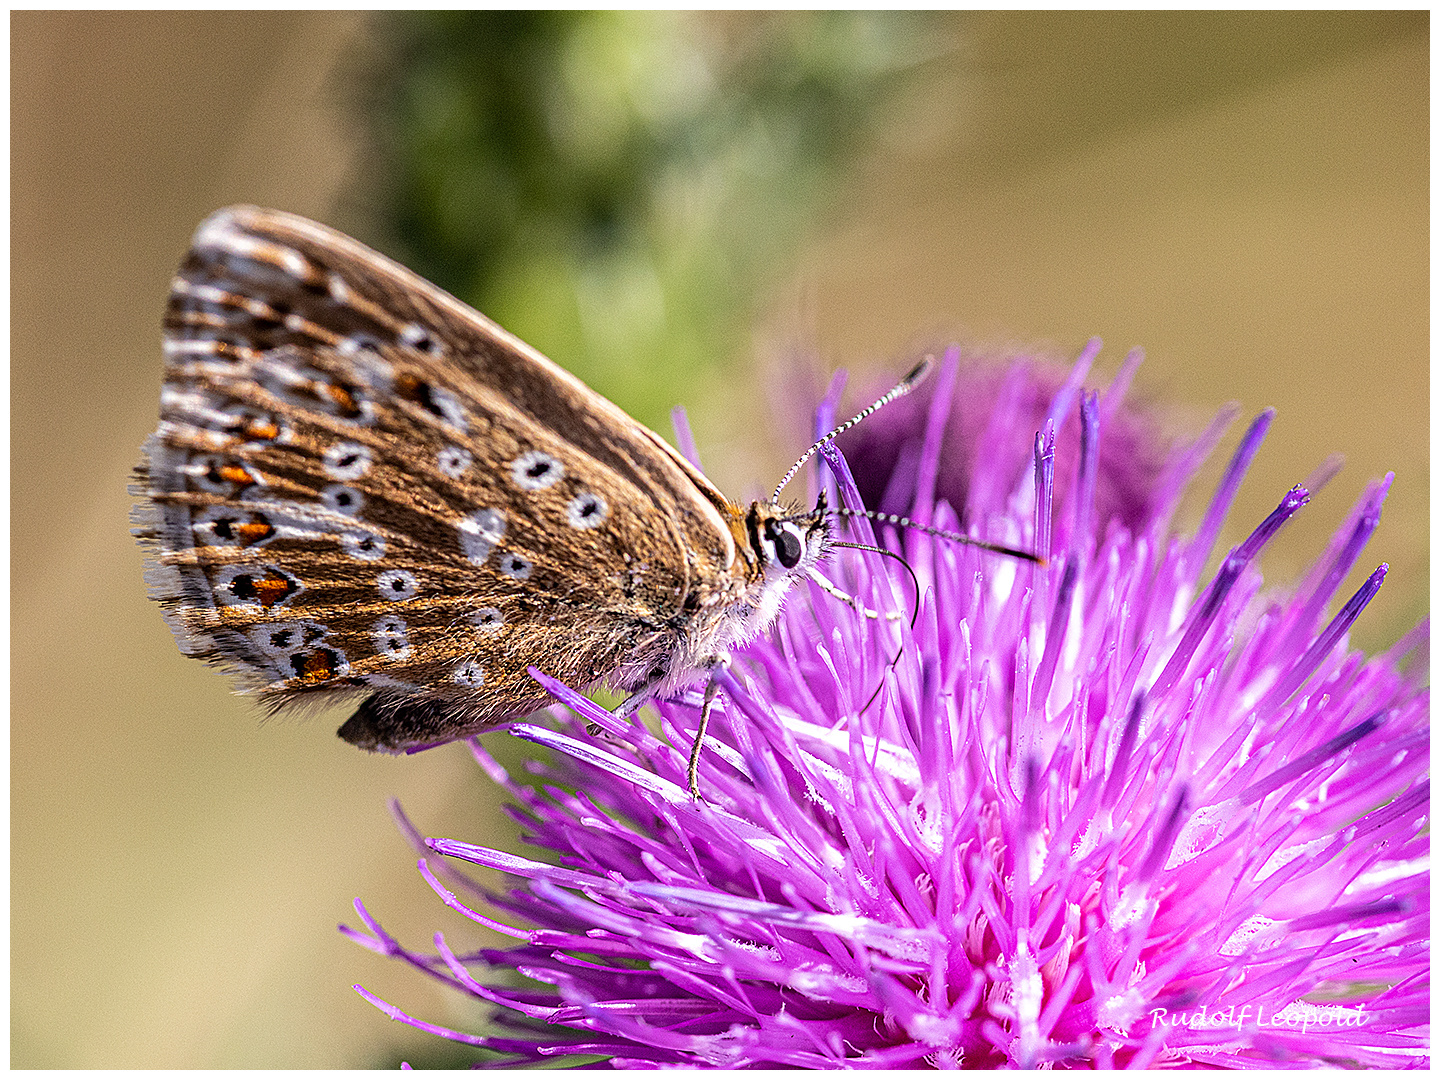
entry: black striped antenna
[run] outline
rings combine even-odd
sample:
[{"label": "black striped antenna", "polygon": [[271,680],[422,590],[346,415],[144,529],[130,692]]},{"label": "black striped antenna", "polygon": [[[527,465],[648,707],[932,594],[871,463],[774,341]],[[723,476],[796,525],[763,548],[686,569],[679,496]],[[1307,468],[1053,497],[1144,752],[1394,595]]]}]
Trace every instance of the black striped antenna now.
[{"label": "black striped antenna", "polygon": [[825,444],[894,400],[907,394],[927,376],[934,363],[934,357],[928,355],[918,364],[892,389],[869,406],[819,439],[806,450],[783,477],[771,497],[771,503],[778,501],[781,490],[793,479],[805,462]]},{"label": "black striped antenna", "polygon": [[862,517],[903,528],[914,529],[929,535],[1045,566],[1048,560],[1043,555],[981,540],[951,531],[915,522],[903,516],[865,509],[840,508],[829,511],[833,515],[843,517]]}]

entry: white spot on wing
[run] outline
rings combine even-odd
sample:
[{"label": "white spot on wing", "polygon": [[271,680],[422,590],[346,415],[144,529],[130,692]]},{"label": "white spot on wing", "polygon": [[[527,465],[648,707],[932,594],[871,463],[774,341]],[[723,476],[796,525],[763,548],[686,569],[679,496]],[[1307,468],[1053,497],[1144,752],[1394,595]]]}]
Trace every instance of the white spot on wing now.
[{"label": "white spot on wing", "polygon": [[462,662],[454,671],[452,677],[454,682],[462,686],[474,688],[483,685],[485,678],[485,670],[479,663],[473,660]]},{"label": "white spot on wing", "polygon": [[461,547],[468,559],[475,565],[483,565],[505,533],[506,521],[504,513],[498,509],[486,508],[473,513],[459,522],[458,527]]},{"label": "white spot on wing", "polygon": [[573,527],[583,529],[594,528],[603,522],[608,516],[608,507],[605,501],[599,496],[589,492],[581,492],[566,507],[567,522]]},{"label": "white spot on wing", "polygon": [[364,333],[356,333],[340,338],[335,347],[338,352],[345,356],[352,358],[357,358],[362,354],[378,356],[381,346],[381,342],[371,335]]},{"label": "white spot on wing", "polygon": [[354,480],[366,475],[372,463],[372,454],[368,448],[354,442],[342,442],[332,446],[323,454],[323,463],[326,474],[336,480]]},{"label": "white spot on wing", "polygon": [[462,447],[448,446],[439,451],[437,458],[437,467],[442,474],[451,478],[458,478],[466,472],[473,463],[473,455]]},{"label": "white spot on wing", "polygon": [[380,594],[384,599],[393,601],[408,600],[418,593],[419,586],[418,579],[411,573],[404,570],[397,569],[384,572],[377,577],[377,585]]},{"label": "white spot on wing", "polygon": [[561,463],[553,456],[538,450],[531,450],[523,454],[512,463],[511,468],[512,477],[517,486],[525,490],[536,491],[546,489],[559,481],[564,476],[564,469]]},{"label": "white spot on wing", "polygon": [[503,626],[505,621],[503,615],[497,608],[487,607],[478,610],[470,616],[470,621],[481,631],[487,633],[498,632]]},{"label": "white spot on wing", "polygon": [[432,354],[439,354],[442,350],[440,344],[434,335],[425,327],[416,323],[408,323],[402,329],[399,336],[401,344]]},{"label": "white spot on wing", "polygon": [[517,580],[527,579],[531,575],[532,564],[522,557],[508,552],[500,558],[499,567],[501,572]]},{"label": "white spot on wing", "polygon": [[328,509],[348,517],[353,517],[358,515],[364,503],[364,497],[357,489],[341,484],[332,484],[321,490],[319,499]]},{"label": "white spot on wing", "polygon": [[383,657],[393,660],[402,660],[408,658],[413,651],[407,635],[407,625],[405,620],[393,615],[382,616],[373,626],[372,635],[377,653]]},{"label": "white spot on wing", "polygon": [[328,628],[317,622],[306,620],[294,620],[260,626],[249,631],[249,638],[263,652],[271,657],[284,658],[299,650],[310,647],[323,640],[329,633]]},{"label": "white spot on wing", "polygon": [[429,389],[429,401],[442,420],[463,432],[468,431],[468,416],[456,396],[445,389],[431,385]]},{"label": "white spot on wing", "polygon": [[363,561],[377,561],[384,556],[386,548],[384,539],[372,533],[357,532],[342,535],[340,540],[342,548],[350,557]]}]

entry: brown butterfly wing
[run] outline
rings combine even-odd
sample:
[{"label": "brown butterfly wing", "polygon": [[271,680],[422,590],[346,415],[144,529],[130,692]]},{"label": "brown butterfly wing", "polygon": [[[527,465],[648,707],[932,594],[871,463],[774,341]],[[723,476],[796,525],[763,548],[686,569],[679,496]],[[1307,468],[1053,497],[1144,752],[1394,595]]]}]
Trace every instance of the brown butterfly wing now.
[{"label": "brown butterfly wing", "polygon": [[484,317],[410,272],[338,233],[295,216],[235,207],[205,221],[174,283],[165,321],[167,363],[159,430],[146,445],[139,530],[157,552],[150,579],[185,650],[229,667],[275,705],[332,692],[375,692],[342,735],[387,749],[451,738],[525,713],[548,699],[525,671],[532,664],[578,686],[601,681],[633,686],[662,654],[686,608],[727,574],[735,553],[722,495],[652,432]]}]

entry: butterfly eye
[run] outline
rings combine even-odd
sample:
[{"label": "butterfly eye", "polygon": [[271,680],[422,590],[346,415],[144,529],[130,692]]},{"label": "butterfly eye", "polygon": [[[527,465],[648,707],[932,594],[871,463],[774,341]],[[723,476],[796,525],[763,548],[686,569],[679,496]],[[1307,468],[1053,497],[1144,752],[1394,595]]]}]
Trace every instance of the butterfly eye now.
[{"label": "butterfly eye", "polygon": [[799,563],[803,554],[804,546],[794,526],[787,523],[777,528],[773,523],[768,523],[766,529],[767,537],[774,546],[776,557],[784,568],[791,569]]}]

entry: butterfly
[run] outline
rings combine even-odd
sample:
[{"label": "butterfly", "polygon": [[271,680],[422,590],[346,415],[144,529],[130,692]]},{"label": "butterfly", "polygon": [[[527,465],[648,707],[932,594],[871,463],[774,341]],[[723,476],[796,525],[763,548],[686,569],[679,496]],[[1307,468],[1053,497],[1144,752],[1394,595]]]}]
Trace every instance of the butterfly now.
[{"label": "butterfly", "polygon": [[[715,688],[713,673],[775,619],[788,589],[824,559],[833,541],[825,498],[808,510],[776,500],[733,503],[666,441],[483,315],[403,267],[339,232],[292,214],[240,205],[218,211],[202,222],[172,284],[164,320],[165,370],[158,423],[137,469],[135,531],[151,555],[147,577],[183,652],[221,666],[270,707],[362,696],[338,735],[361,748],[398,754],[458,739],[526,715],[553,700],[528,672],[532,666],[578,689],[604,685],[626,695],[621,714],[706,680],[701,726],[691,756],[690,789],[697,796],[696,763]],[[924,364],[873,408],[919,382]]]}]

